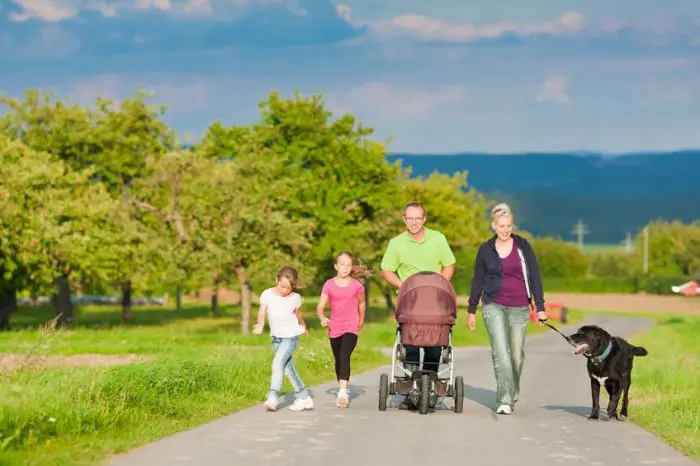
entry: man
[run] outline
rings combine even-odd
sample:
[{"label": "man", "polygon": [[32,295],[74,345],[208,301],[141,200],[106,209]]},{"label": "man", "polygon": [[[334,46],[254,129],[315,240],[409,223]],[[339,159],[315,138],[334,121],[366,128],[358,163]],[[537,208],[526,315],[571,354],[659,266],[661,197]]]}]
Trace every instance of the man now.
[{"label": "man", "polygon": [[[403,216],[407,231],[396,236],[390,240],[381,263],[381,275],[384,280],[395,287],[400,288],[404,280],[415,273],[426,271],[439,273],[449,280],[454,274],[456,259],[444,235],[438,231],[425,228],[426,215],[423,206],[415,201],[405,205]],[[438,371],[441,354],[441,347],[425,347],[423,365],[425,370]],[[420,351],[420,347],[406,347],[406,356],[405,365],[406,369],[413,371],[418,369]]]}]

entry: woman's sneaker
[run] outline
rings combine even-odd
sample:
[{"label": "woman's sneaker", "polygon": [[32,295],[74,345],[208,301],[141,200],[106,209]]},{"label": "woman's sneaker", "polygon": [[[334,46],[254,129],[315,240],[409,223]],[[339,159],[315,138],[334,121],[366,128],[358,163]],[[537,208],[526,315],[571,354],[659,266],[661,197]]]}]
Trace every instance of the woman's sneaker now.
[{"label": "woman's sneaker", "polygon": [[347,408],[349,403],[349,394],[347,390],[345,389],[340,389],[337,396],[336,407],[341,408]]},{"label": "woman's sneaker", "polygon": [[496,413],[499,414],[504,414],[508,415],[512,414],[512,408],[508,405],[500,405],[497,410]]},{"label": "woman's sneaker", "polygon": [[295,399],[294,403],[290,406],[289,410],[296,411],[309,410],[314,408],[313,400],[309,395],[305,398],[301,399]]},{"label": "woman's sneaker", "polygon": [[274,411],[276,410],[279,403],[277,397],[273,396],[269,396],[266,401],[265,400],[264,406],[267,411]]}]

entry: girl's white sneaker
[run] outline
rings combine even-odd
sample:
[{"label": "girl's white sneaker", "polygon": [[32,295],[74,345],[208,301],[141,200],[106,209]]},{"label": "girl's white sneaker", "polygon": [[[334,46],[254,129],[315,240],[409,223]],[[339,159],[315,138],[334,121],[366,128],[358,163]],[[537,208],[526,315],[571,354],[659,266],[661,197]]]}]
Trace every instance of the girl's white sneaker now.
[{"label": "girl's white sneaker", "polygon": [[349,403],[349,395],[347,391],[348,390],[340,389],[337,396],[336,407],[343,408],[347,408]]},{"label": "girl's white sneaker", "polygon": [[269,396],[264,404],[265,409],[268,411],[274,411],[277,409],[278,403],[279,403],[277,398],[273,396]]}]

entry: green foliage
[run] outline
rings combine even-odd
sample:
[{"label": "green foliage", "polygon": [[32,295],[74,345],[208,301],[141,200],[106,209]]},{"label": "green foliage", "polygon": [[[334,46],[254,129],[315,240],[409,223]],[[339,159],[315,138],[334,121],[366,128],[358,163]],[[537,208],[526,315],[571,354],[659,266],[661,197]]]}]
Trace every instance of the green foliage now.
[{"label": "green foliage", "polygon": [[114,220],[118,204],[107,192],[104,185],[90,181],[93,174],[90,170],[72,171],[64,162],[49,154],[32,150],[21,142],[0,135],[0,267],[4,272],[6,280],[11,280],[20,271],[36,290],[48,288],[58,274],[78,271],[95,280],[109,280],[113,270],[115,246],[123,245],[123,236]]},{"label": "green foliage", "polygon": [[144,101],[144,95],[138,94],[133,98],[123,100],[115,109],[113,101],[97,97],[94,109],[68,104],[63,101],[52,101],[51,95],[31,90],[26,92],[23,100],[9,98],[0,96],[0,108],[4,105],[10,110],[0,121],[0,129],[36,150],[50,153],[62,159],[75,169],[93,168],[95,176],[109,186],[111,190],[121,194],[122,185],[144,174],[146,156],[161,155],[174,147],[174,133],[159,119],[164,110],[151,108]]},{"label": "green foliage", "polygon": [[[186,289],[248,283],[257,291],[273,283],[274,272],[286,263],[299,269],[306,292],[313,292],[333,272],[332,261],[339,250],[349,250],[376,271],[389,238],[403,231],[402,209],[407,201],[420,201],[426,206],[428,226],[445,233],[458,259],[455,286],[468,289],[476,248],[489,237],[486,198],[467,184],[467,172],[414,178],[398,163],[388,164],[385,145],[370,139],[373,132],[350,115],[333,116],[320,96],[284,98],[274,91],[260,104],[260,120],[246,126],[228,126],[215,121],[200,142],[188,151],[179,149],[174,132],[160,120],[164,109],[147,105],[142,94],[118,102],[97,98],[92,108],[53,99],[51,95],[31,90],[21,99],[0,97],[0,106],[7,110],[0,120],[2,160],[0,187],[0,268],[5,281],[17,284],[20,292],[46,290],[58,274],[69,273],[73,286],[116,292],[121,281],[130,280],[136,293],[182,286]],[[554,286],[585,289],[623,288],[666,291],[668,281],[697,274],[700,269],[700,226],[657,222],[650,225],[650,277],[637,277],[641,270],[641,236],[633,255],[607,250],[588,257],[573,244],[521,233],[533,242],[544,276]]]},{"label": "green foliage", "polygon": [[[649,259],[649,269],[650,273],[688,277],[693,277],[700,274],[700,221],[688,224],[677,221],[670,222],[662,221],[654,221],[647,226],[649,241],[648,247]],[[635,240],[637,255],[640,259],[643,257],[644,241],[642,230]]]},{"label": "green foliage", "polygon": [[631,277],[637,270],[638,260],[632,255],[623,251],[609,250],[605,250],[594,254],[591,258],[591,272],[594,276],[601,277]]},{"label": "green foliage", "polygon": [[536,254],[542,275],[546,277],[567,277],[571,278],[584,277],[588,272],[589,265],[585,254],[576,246],[570,243],[562,242],[550,237],[532,239],[532,245]]}]

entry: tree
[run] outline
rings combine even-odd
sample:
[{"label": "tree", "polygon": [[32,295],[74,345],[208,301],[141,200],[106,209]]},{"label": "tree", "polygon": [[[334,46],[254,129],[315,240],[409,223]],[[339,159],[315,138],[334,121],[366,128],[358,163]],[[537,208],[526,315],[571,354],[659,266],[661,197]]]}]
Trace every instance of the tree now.
[{"label": "tree", "polygon": [[[125,189],[136,179],[149,176],[146,156],[159,157],[176,145],[174,134],[160,119],[166,107],[153,107],[145,103],[145,94],[141,93],[117,103],[112,100],[96,97],[94,109],[71,104],[61,100],[53,100],[50,94],[31,89],[25,93],[24,100],[0,97],[0,106],[5,106],[9,111],[0,121],[0,129],[35,150],[51,153],[65,162],[74,170],[92,169],[93,180],[103,183],[115,199],[123,199]],[[120,282],[122,293],[123,319],[126,323],[131,320],[131,300],[132,282],[145,279],[142,269],[151,269],[153,249],[149,249],[150,232],[128,215],[134,211],[127,208],[120,210],[119,220],[124,233],[131,236],[119,247],[120,254],[114,258],[115,267],[111,270],[116,274],[109,282]]]},{"label": "tree", "polygon": [[20,141],[12,140],[0,134],[0,241],[0,266],[6,282],[13,283],[20,278],[30,283],[35,290],[45,290],[50,286],[56,286],[55,303],[62,324],[72,323],[72,306],[67,288],[72,273],[76,272],[97,280],[105,280],[109,275],[114,258],[112,245],[119,243],[121,235],[112,220],[118,203],[111,197],[102,184],[90,182],[95,173],[89,170],[73,171],[64,162],[49,154],[32,150]]},{"label": "tree", "polygon": [[313,276],[315,268],[308,260],[314,223],[313,218],[297,218],[288,210],[289,200],[295,197],[299,188],[299,181],[286,174],[287,165],[284,158],[264,144],[259,138],[260,134],[235,127],[231,128],[226,136],[219,126],[214,125],[197,149],[205,159],[218,161],[219,166],[215,174],[209,181],[215,186],[217,214],[209,216],[211,222],[207,228],[217,269],[213,272],[219,280],[235,279],[240,287],[242,300],[241,329],[243,333],[249,332],[252,301],[251,292],[254,285],[271,284],[276,271],[284,264],[294,265],[303,277]]},{"label": "tree", "polygon": [[297,92],[293,99],[283,99],[274,91],[261,105],[262,121],[253,126],[259,141],[282,159],[285,167],[280,175],[296,179],[297,186],[294,195],[287,198],[286,203],[291,215],[301,218],[309,218],[314,220],[313,248],[310,260],[322,270],[331,270],[332,258],[339,250],[349,249],[371,261],[377,249],[376,236],[378,232],[374,225],[382,222],[394,212],[399,191],[397,183],[400,173],[398,165],[391,165],[386,161],[384,145],[367,139],[374,131],[365,127],[351,115],[345,114],[332,121],[333,114],[326,109],[323,99],[317,96],[302,99]]},{"label": "tree", "polygon": [[[693,277],[700,272],[700,222],[685,224],[679,221],[655,221],[647,225],[649,241],[648,248],[649,272],[658,275]],[[643,230],[638,235],[635,241],[636,245],[636,257],[643,258],[644,248]],[[640,263],[638,270],[642,268]]]},{"label": "tree", "polygon": [[[128,201],[140,211],[139,220],[153,232],[149,237],[148,249],[163,262],[157,268],[157,279],[168,285],[187,285],[196,287],[210,282],[206,274],[214,268],[213,264],[205,262],[211,257],[205,253],[210,246],[207,242],[207,228],[214,210],[220,207],[216,203],[218,187],[214,182],[221,167],[217,161],[200,157],[192,151],[178,151],[159,156],[151,156],[147,158],[147,169],[152,173],[152,177],[135,179],[129,189]],[[178,311],[180,303],[178,298]]]}]

